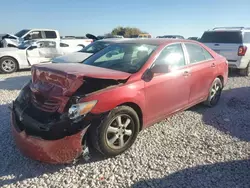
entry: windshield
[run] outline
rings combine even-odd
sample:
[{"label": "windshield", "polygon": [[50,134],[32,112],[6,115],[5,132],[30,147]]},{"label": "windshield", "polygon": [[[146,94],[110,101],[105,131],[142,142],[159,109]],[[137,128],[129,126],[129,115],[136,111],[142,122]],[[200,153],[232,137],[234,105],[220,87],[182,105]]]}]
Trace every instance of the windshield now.
[{"label": "windshield", "polygon": [[216,32],[205,32],[202,36],[200,40],[200,42],[205,43],[242,43],[242,36],[240,31],[218,31]]},{"label": "windshield", "polygon": [[95,42],[87,46],[78,52],[91,53],[95,53],[101,50],[111,44],[108,42],[99,41]]},{"label": "windshield", "polygon": [[15,36],[20,37],[21,37],[26,34],[26,33],[30,31],[31,30],[25,29],[23,30],[22,30],[16,33]]},{"label": "windshield", "polygon": [[145,63],[148,59],[152,53],[158,47],[153,45],[139,44],[112,44],[84,61],[82,62],[85,64],[109,69],[116,70],[129,73],[134,73],[140,70],[140,69]]}]

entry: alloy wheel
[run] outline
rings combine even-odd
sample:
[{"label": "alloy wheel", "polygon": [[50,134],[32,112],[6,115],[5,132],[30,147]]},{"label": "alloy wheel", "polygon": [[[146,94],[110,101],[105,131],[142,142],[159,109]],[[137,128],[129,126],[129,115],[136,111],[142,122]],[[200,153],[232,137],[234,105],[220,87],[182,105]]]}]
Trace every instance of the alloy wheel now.
[{"label": "alloy wheel", "polygon": [[124,147],[129,142],[133,135],[134,122],[132,118],[128,115],[124,114],[116,116],[113,120],[112,120],[107,129],[106,136],[106,140],[109,147],[113,149],[120,149]]},{"label": "alloy wheel", "polygon": [[215,82],[210,92],[211,100],[212,103],[216,103],[219,99],[221,92],[221,88],[219,84],[220,83]]},{"label": "alloy wheel", "polygon": [[10,59],[7,59],[3,61],[2,64],[2,70],[4,70],[6,72],[12,72],[16,67],[16,65],[14,61]]}]

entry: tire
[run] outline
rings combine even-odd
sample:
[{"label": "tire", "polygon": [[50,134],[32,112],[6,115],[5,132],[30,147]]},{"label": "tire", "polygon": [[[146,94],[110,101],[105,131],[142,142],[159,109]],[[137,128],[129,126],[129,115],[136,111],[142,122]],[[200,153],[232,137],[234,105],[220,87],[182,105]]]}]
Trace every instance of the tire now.
[{"label": "tire", "polygon": [[220,99],[221,94],[223,87],[222,81],[218,78],[216,78],[213,82],[210,88],[208,97],[206,101],[205,100],[204,104],[210,107],[212,107],[216,106]]},{"label": "tire", "polygon": [[249,63],[245,69],[240,69],[240,71],[239,71],[241,76],[250,76],[250,65]]},{"label": "tire", "polygon": [[[139,132],[140,126],[140,122],[137,114],[131,107],[127,106],[119,106],[114,109],[104,118],[100,124],[96,126],[92,125],[90,130],[91,142],[95,149],[99,152],[106,157],[110,157],[118,155],[129,149],[136,139]],[[126,126],[126,122],[128,124],[126,128],[117,128],[120,126]],[[124,144],[123,146],[121,140],[123,138]],[[119,122],[119,117],[121,117],[120,125]]]},{"label": "tire", "polygon": [[18,69],[18,64],[16,60],[14,58],[10,57],[4,57],[0,59],[0,72],[3,73],[7,74],[8,73],[12,73],[17,71]]}]

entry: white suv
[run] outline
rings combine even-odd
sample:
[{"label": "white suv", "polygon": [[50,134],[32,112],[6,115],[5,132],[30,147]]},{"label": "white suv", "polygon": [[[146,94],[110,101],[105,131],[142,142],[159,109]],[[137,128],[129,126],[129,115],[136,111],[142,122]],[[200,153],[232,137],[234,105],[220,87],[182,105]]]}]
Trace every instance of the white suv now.
[{"label": "white suv", "polygon": [[240,27],[217,27],[212,30],[206,31],[203,34],[199,41],[203,43],[210,48],[227,59],[229,64],[229,68],[233,68],[240,69],[240,74],[244,76],[249,76],[250,74],[250,28]]}]

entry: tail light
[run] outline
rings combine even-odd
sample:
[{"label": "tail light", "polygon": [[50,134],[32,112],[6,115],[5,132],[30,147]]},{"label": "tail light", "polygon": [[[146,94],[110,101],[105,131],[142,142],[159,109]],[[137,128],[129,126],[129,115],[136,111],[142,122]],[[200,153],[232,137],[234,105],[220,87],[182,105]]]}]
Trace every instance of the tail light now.
[{"label": "tail light", "polygon": [[245,56],[246,50],[247,52],[247,47],[245,46],[239,46],[238,51],[238,56]]}]

